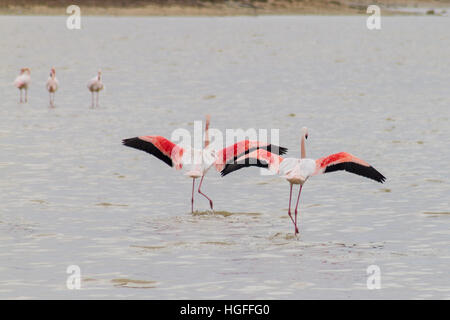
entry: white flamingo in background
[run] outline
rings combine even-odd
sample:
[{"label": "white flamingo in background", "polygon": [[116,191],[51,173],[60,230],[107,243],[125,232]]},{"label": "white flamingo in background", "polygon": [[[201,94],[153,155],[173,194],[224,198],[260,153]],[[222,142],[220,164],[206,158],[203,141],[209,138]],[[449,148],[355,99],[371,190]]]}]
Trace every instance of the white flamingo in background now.
[{"label": "white flamingo in background", "polygon": [[203,149],[197,149],[189,147],[182,147],[161,136],[142,136],[123,140],[123,145],[144,151],[155,156],[170,166],[178,170],[184,169],[186,171],[185,175],[193,179],[191,205],[191,211],[193,214],[194,206],[194,197],[195,179],[201,178],[197,192],[204,196],[209,202],[211,210],[213,210],[213,201],[205,194],[201,190],[202,183],[205,175],[213,165],[218,172],[225,168],[226,163],[235,161],[239,157],[253,151],[262,149],[271,151],[275,154],[283,154],[287,152],[286,148],[258,141],[243,140],[218,151],[213,149],[210,144],[208,131],[210,123],[210,117],[206,116],[205,141]]},{"label": "white flamingo in background", "polygon": [[54,107],[54,102],[55,92],[58,90],[59,84],[58,80],[56,78],[56,72],[54,67],[52,67],[51,70],[50,75],[46,83],[46,87],[49,93],[50,107]]},{"label": "white flamingo in background", "polygon": [[13,84],[19,89],[20,93],[20,103],[22,103],[23,102],[22,97],[22,88],[25,92],[25,103],[28,101],[27,96],[27,92],[29,85],[31,81],[30,70],[29,68],[21,68],[19,76],[17,76]]},{"label": "white flamingo in background", "polygon": [[91,107],[94,108],[94,94],[97,93],[96,101],[96,105],[98,108],[99,104],[99,92],[104,89],[104,85],[102,81],[102,76],[101,78],[102,73],[99,69],[97,76],[93,78],[88,82],[87,87],[92,94],[92,102]]},{"label": "white flamingo in background", "polygon": [[[319,174],[343,170],[383,183],[386,178],[374,168],[366,162],[346,152],[342,152],[334,154],[315,160],[306,158],[305,141],[308,137],[308,130],[303,126],[301,138],[301,158],[283,158],[268,151],[264,150],[255,150],[244,155],[239,158],[233,163],[226,164],[225,168],[221,172],[222,176],[245,167],[254,166],[267,168],[272,171],[279,174],[288,181],[290,185],[289,208],[288,213],[295,227],[295,234],[299,233],[297,225],[297,215],[300,196],[303,185],[309,177]],[[295,211],[295,221],[292,217],[291,212],[291,206],[292,190],[295,183],[300,185]]]}]

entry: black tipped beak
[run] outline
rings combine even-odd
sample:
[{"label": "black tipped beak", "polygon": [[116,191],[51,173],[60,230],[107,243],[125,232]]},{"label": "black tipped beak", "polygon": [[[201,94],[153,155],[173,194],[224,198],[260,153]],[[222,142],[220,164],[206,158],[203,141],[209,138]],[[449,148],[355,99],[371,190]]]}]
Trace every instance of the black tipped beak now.
[{"label": "black tipped beak", "polygon": [[308,134],[307,135],[306,133],[305,138],[308,139]]}]

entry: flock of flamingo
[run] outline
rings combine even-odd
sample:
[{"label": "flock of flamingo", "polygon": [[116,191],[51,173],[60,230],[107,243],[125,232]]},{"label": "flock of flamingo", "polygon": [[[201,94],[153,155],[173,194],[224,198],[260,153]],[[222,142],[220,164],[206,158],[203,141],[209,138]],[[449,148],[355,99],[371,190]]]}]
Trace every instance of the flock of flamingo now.
[{"label": "flock of flamingo", "polygon": [[[125,146],[144,151],[155,156],[170,166],[178,170],[185,169],[185,175],[192,178],[191,213],[194,213],[194,198],[195,180],[200,179],[198,193],[205,197],[209,202],[211,210],[214,211],[213,202],[201,189],[204,178],[210,168],[214,167],[223,177],[242,168],[254,166],[268,169],[284,178],[290,184],[289,205],[288,214],[294,226],[294,234],[298,235],[298,207],[302,188],[309,177],[320,174],[343,170],[383,183],[386,179],[382,174],[366,162],[346,152],[341,152],[314,160],[306,157],[305,141],[308,137],[308,131],[306,127],[301,128],[301,158],[283,158],[282,156],[287,152],[287,148],[258,141],[243,140],[220,150],[215,150],[210,144],[208,132],[210,123],[210,115],[206,119],[204,149],[198,149],[180,146],[161,136],[141,136],[122,140]],[[28,101],[27,91],[31,81],[30,68],[22,68],[14,83],[20,92],[20,104]],[[92,107],[98,106],[99,93],[104,87],[100,69],[95,77],[88,81],[87,87],[92,95]],[[49,93],[50,107],[54,107],[54,98],[59,86],[55,68],[51,68],[50,75],[46,83],[46,87]],[[291,208],[293,185],[299,185],[299,189],[293,218]],[[26,92],[23,100],[22,96],[22,90]]]},{"label": "flock of flamingo", "polygon": [[[305,141],[308,137],[308,131],[306,127],[301,128],[301,158],[283,158],[282,156],[287,152],[287,148],[258,141],[243,140],[220,150],[214,149],[210,144],[208,132],[210,123],[210,115],[206,119],[204,149],[198,149],[180,146],[161,136],[140,136],[123,140],[123,145],[144,151],[156,157],[177,170],[185,169],[185,175],[192,178],[191,213],[194,213],[194,200],[195,180],[200,179],[198,192],[208,200],[211,210],[214,211],[213,202],[201,189],[204,178],[209,169],[213,166],[223,177],[240,169],[253,166],[265,168],[279,175],[289,183],[290,187],[288,214],[294,226],[294,234],[298,235],[298,206],[303,185],[312,176],[342,170],[349,172],[383,183],[386,178],[368,163],[346,152],[341,152],[314,160],[306,157]],[[30,68],[22,68],[14,83],[20,92],[20,104],[28,101],[27,91],[31,81]],[[92,95],[92,107],[98,106],[99,93],[104,87],[100,69],[95,77],[88,81],[87,87]],[[50,75],[46,83],[46,87],[49,94],[50,107],[55,107],[54,98],[59,86],[55,68],[51,68]],[[291,208],[293,185],[299,185],[299,189],[293,218]],[[23,100],[22,96],[22,90],[26,92]]]},{"label": "flock of flamingo", "polygon": [[[30,68],[22,68],[19,74],[13,82],[14,86],[18,88],[20,92],[20,103],[28,103],[28,89],[30,85],[31,81],[31,72]],[[91,107],[99,106],[98,99],[99,101],[99,93],[104,87],[101,76],[101,70],[99,70],[96,77],[94,77],[88,82],[87,87],[92,95],[92,102]],[[50,107],[55,107],[54,101],[55,97],[55,94],[59,87],[59,82],[56,77],[56,70],[52,66],[49,77],[46,83],[46,88],[49,93],[49,99]],[[22,89],[25,95],[24,100],[22,97]],[[95,93],[97,94],[96,99],[94,99]]]},{"label": "flock of flamingo", "polygon": [[[346,152],[341,152],[317,159],[306,158],[306,151],[305,142],[308,137],[308,131],[306,127],[301,128],[301,153],[300,158],[283,158],[282,156],[287,152],[287,148],[258,141],[243,140],[220,150],[216,150],[211,146],[208,133],[211,118],[207,115],[206,119],[204,149],[198,149],[180,146],[161,136],[140,136],[122,140],[123,145],[146,152],[156,157],[177,170],[185,170],[185,175],[193,180],[192,185],[191,212],[194,213],[194,198],[195,180],[199,178],[198,192],[209,201],[210,207],[214,212],[213,202],[206,194],[201,191],[202,182],[209,169],[213,167],[224,176],[240,169],[253,166],[265,168],[279,175],[289,183],[290,189],[288,214],[294,226],[294,232],[296,236],[299,232],[297,220],[299,200],[303,185],[312,176],[342,170],[352,173],[383,183],[386,178],[368,163]],[[293,217],[292,218],[291,205],[293,185],[299,185],[299,190]]]}]

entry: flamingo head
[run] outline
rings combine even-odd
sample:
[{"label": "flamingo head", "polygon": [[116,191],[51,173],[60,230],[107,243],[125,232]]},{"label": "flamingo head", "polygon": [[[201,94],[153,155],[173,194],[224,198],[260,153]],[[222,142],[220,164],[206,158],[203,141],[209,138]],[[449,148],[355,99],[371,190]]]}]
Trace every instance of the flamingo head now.
[{"label": "flamingo head", "polygon": [[98,80],[102,79],[101,78],[102,72],[99,68],[98,73]]},{"label": "flamingo head", "polygon": [[308,139],[308,128],[306,127],[302,127],[301,132],[302,137],[305,137],[305,139]]},{"label": "flamingo head", "polygon": [[28,68],[21,68],[20,73],[21,74],[27,73],[30,74],[30,69]]},{"label": "flamingo head", "polygon": [[53,78],[56,74],[55,68],[53,66],[51,69],[50,76]]}]

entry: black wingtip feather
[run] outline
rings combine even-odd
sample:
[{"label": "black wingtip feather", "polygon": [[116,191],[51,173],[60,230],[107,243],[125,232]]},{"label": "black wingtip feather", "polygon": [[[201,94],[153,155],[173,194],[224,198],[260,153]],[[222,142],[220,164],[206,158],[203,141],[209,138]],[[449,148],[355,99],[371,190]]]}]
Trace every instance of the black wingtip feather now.
[{"label": "black wingtip feather", "polygon": [[122,140],[122,144],[127,146],[127,144],[131,141],[135,139],[137,139],[137,137],[133,138],[129,138],[125,139]]},{"label": "black wingtip feather", "polygon": [[344,162],[338,164],[332,165],[327,167],[324,173],[332,172],[340,170],[344,170],[376,181],[380,183],[385,183],[386,177],[384,176],[372,166],[365,166],[357,163],[351,162]]},{"label": "black wingtip feather", "polygon": [[221,176],[223,177],[228,174],[232,172],[240,169],[246,167],[254,166],[264,168],[268,168],[268,164],[265,162],[255,158],[246,158],[244,162],[236,163],[237,159],[244,155],[251,153],[253,151],[260,149],[266,150],[271,153],[279,155],[283,155],[287,153],[288,149],[287,148],[272,144],[268,144],[267,146],[263,146],[259,147],[251,148],[247,150],[241,154],[237,155],[230,161],[226,164],[224,168],[221,172]]},{"label": "black wingtip feather", "polygon": [[269,168],[268,164],[264,161],[260,161],[259,159],[251,158],[246,158],[244,162],[234,163],[230,163],[226,164],[224,169],[220,172],[222,177],[230,173],[246,167],[254,166],[264,168]]},{"label": "black wingtip feather", "polygon": [[134,138],[123,139],[122,142],[123,145],[146,152],[153,155],[164,162],[168,165],[172,167],[173,165],[172,159],[164,154],[156,147],[150,142],[142,140],[138,137],[134,137]]},{"label": "black wingtip feather", "polygon": [[275,154],[282,155],[286,154],[288,150],[287,148],[283,147],[277,145],[269,144],[265,149],[270,152]]}]

